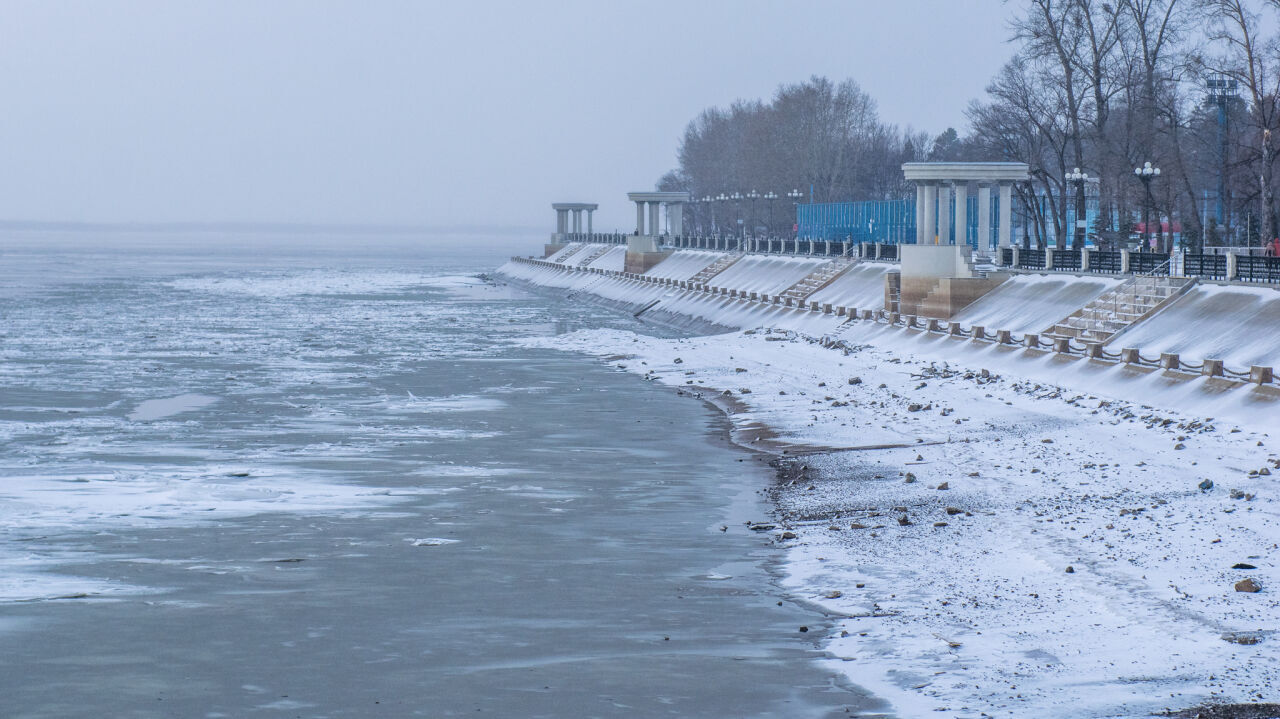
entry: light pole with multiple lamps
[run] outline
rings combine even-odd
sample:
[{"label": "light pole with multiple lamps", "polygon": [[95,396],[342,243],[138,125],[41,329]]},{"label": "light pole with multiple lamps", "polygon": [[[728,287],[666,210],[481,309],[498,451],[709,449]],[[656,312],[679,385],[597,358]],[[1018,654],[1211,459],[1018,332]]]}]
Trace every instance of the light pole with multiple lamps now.
[{"label": "light pole with multiple lamps", "polygon": [[785,195],[793,200],[793,214],[797,215],[796,222],[796,231],[798,237],[798,204],[799,198],[803,197],[803,193],[797,189],[792,190]]},{"label": "light pole with multiple lamps", "polygon": [[754,188],[744,196],[750,201],[750,209],[748,221],[751,236],[754,236],[757,222],[756,215],[756,201],[762,196]]},{"label": "light pole with multiple lamps", "polygon": [[1143,214],[1143,221],[1144,229],[1142,247],[1142,251],[1148,251],[1150,247],[1150,225],[1149,220],[1150,212],[1153,202],[1153,197],[1150,186],[1152,179],[1160,175],[1160,168],[1152,166],[1151,162],[1147,161],[1140,167],[1134,169],[1135,176],[1143,182],[1145,190],[1145,198]]},{"label": "light pole with multiple lamps", "polygon": [[1077,166],[1071,171],[1066,173],[1065,178],[1068,183],[1075,183],[1076,190],[1075,230],[1071,250],[1084,250],[1087,222],[1085,218],[1086,214],[1086,203],[1085,184],[1090,177]]},{"label": "light pole with multiple lamps", "polygon": [[728,198],[734,201],[734,216],[740,230],[740,235],[745,236],[745,228],[742,216],[741,200],[744,198],[741,192],[735,192]]},{"label": "light pole with multiple lamps", "polygon": [[[695,201],[697,202],[709,210],[710,227],[713,231],[715,222],[714,215],[714,209],[713,198],[709,194]],[[699,234],[702,235],[702,228],[700,224],[699,229]]]},{"label": "light pole with multiple lamps", "polygon": [[774,231],[774,215],[773,217],[774,202],[778,197],[778,195],[772,191],[768,191],[763,196],[764,199],[768,201],[769,213],[769,220],[767,234],[771,235]]}]

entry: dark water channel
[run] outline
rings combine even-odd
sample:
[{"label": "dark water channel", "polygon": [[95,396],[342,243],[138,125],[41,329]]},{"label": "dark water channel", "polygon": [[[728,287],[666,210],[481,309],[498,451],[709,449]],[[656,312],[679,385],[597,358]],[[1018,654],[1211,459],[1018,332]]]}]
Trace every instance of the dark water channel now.
[{"label": "dark water channel", "polygon": [[[51,563],[40,572],[116,589],[57,599],[36,592],[0,603],[0,717],[449,717],[811,717],[840,715],[867,702],[815,664],[822,618],[782,597],[769,576],[779,551],[742,523],[768,516],[757,491],[772,479],[767,466],[724,442],[722,420],[708,408],[590,359],[511,345],[513,337],[626,321],[551,298],[458,285],[443,277],[475,268],[418,246],[354,269],[340,258],[279,260],[266,275],[228,262],[173,276],[143,272],[146,262],[125,256],[113,278],[87,277],[0,297],[9,339],[0,386],[0,492],[32,502],[17,483],[58,477],[68,493],[149,483],[163,499],[138,508],[91,512],[67,497],[48,499],[42,512],[10,513],[1,539],[12,556]],[[275,483],[314,481],[370,490],[311,509],[304,490],[290,490],[271,511],[233,510]],[[186,393],[210,397],[209,404],[152,420],[137,420],[140,402]],[[212,488],[191,501],[164,493],[179,483]]]}]

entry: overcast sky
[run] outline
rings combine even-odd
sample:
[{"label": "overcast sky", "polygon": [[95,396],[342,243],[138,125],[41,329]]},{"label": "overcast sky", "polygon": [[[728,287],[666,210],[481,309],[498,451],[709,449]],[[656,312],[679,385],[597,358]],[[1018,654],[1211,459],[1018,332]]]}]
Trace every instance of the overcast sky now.
[{"label": "overcast sky", "polygon": [[410,2],[236,1],[74,2],[6,0],[0,6],[0,220],[131,222],[221,221],[554,227],[551,201],[598,201],[597,229],[626,228],[635,218],[624,192],[649,188],[673,165],[678,140],[687,122],[704,108],[743,98],[768,98],[779,84],[818,75],[855,79],[876,99],[885,120],[936,132],[964,124],[963,110],[1011,53],[1007,18],[1014,8],[995,0],[919,0],[819,2],[555,2]]}]

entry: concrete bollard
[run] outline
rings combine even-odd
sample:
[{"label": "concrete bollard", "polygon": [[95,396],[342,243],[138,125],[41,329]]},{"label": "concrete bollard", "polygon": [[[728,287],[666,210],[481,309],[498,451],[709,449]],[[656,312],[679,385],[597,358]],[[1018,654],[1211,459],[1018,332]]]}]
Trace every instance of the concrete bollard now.
[{"label": "concrete bollard", "polygon": [[1007,330],[997,330],[996,335],[996,342],[1000,344],[1012,344],[1011,332]]},{"label": "concrete bollard", "polygon": [[890,312],[887,316],[887,322],[892,325],[898,324],[901,318],[900,313],[894,312]]},{"label": "concrete bollard", "polygon": [[1064,354],[1071,354],[1070,345],[1070,339],[1065,337],[1058,337],[1053,339],[1053,349],[1055,353]]},{"label": "concrete bollard", "polygon": [[1122,348],[1121,353],[1121,362],[1128,364],[1136,364],[1140,363],[1139,349],[1135,348]]},{"label": "concrete bollard", "polygon": [[837,317],[842,317],[846,315],[846,308],[842,306],[835,307]]},{"label": "concrete bollard", "polygon": [[770,303],[772,298],[766,293],[762,293],[760,296],[760,301],[766,303]]},{"label": "concrete bollard", "polygon": [[1161,353],[1160,358],[1160,368],[1168,370],[1176,370],[1180,368],[1180,358],[1178,354],[1174,353]]},{"label": "concrete bollard", "polygon": [[784,299],[784,306],[787,307],[792,307],[793,303],[792,298],[789,297]]},{"label": "concrete bollard", "polygon": [[981,326],[974,326],[971,331],[972,333],[972,338],[975,340],[982,340],[986,339],[985,327]]},{"label": "concrete bollard", "polygon": [[753,301],[760,301],[760,296],[758,292],[753,291],[749,293],[749,299]]},{"label": "concrete bollard", "polygon": [[1103,359],[1103,354],[1102,344],[1097,342],[1090,342],[1086,343],[1085,352],[1084,351],[1085,356],[1091,359]]},{"label": "concrete bollard", "polygon": [[941,331],[940,321],[936,319],[928,319],[926,325],[926,330],[932,332],[936,332]]},{"label": "concrete bollard", "polygon": [[1250,370],[1250,382],[1258,384],[1266,384],[1272,382],[1274,376],[1272,367],[1266,366],[1252,366]]},{"label": "concrete bollard", "polygon": [[1222,360],[1212,359],[1204,359],[1201,374],[1210,377],[1220,377],[1224,376],[1223,366],[1224,364]]},{"label": "concrete bollard", "polygon": [[862,310],[860,316],[862,320],[870,321],[874,321],[875,317],[875,310]]},{"label": "concrete bollard", "polygon": [[1024,341],[1027,348],[1038,348],[1040,345],[1040,339],[1039,335],[1033,333],[1029,333],[1024,336]]},{"label": "concrete bollard", "polygon": [[822,312],[825,314],[830,314],[833,312],[832,303],[822,303]]},{"label": "concrete bollard", "polygon": [[952,336],[962,336],[961,326],[959,322],[953,322],[948,323],[948,334]]},{"label": "concrete bollard", "polygon": [[812,311],[821,311],[822,307],[818,302],[814,301],[809,303],[809,309]]},{"label": "concrete bollard", "polygon": [[781,297],[776,295],[772,297],[772,304],[778,305],[781,304]]}]

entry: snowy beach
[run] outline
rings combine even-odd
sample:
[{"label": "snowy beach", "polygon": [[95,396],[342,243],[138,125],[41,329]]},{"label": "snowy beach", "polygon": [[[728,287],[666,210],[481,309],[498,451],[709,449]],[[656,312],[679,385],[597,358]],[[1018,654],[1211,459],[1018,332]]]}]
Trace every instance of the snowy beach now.
[{"label": "snowy beach", "polygon": [[[1206,381],[1119,376],[1044,359],[992,354],[945,364],[924,345],[937,341],[865,323],[844,331],[845,348],[831,349],[794,332],[759,329],[691,339],[658,339],[612,330],[588,330],[534,344],[601,356],[617,367],[700,397],[728,399],[739,442],[780,454],[775,540],[787,550],[787,588],[843,618],[825,640],[832,664],[854,683],[888,699],[898,716],[984,716],[1143,717],[1211,702],[1254,702],[1273,695],[1280,659],[1272,634],[1280,606],[1275,598],[1279,459],[1268,430],[1275,408],[1203,386]],[[1263,591],[1236,591],[1245,579]]]}]

